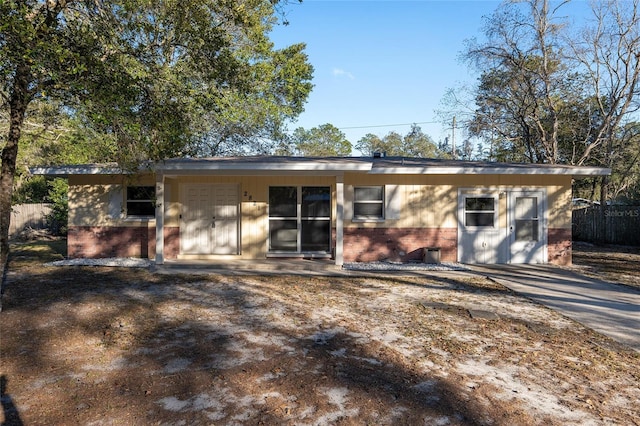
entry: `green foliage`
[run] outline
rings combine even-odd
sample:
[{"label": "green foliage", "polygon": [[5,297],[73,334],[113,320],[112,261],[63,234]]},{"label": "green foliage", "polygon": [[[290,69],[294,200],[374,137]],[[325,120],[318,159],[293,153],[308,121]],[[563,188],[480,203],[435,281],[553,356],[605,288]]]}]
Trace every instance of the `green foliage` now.
[{"label": "green foliage", "polygon": [[[229,143],[228,152],[254,152],[270,148],[267,138],[279,137],[286,121],[299,114],[312,86],[310,82],[312,71],[301,44],[277,51],[266,36],[277,22],[278,0],[150,0],[77,1],[47,0],[0,0],[0,118],[6,123],[1,137],[0,208],[0,268],[8,261],[8,235],[11,202],[21,144],[35,149],[26,155],[49,163],[57,156],[73,162],[87,158],[115,159],[124,169],[136,169],[147,160],[159,161],[174,156],[219,154],[221,143]],[[36,146],[51,136],[50,132],[23,132],[26,123],[46,130],[59,129],[68,143]],[[80,133],[62,131],[81,128]],[[104,147],[106,155],[98,154]],[[221,138],[215,136],[225,130]]]},{"label": "green foliage", "polygon": [[[32,101],[27,111],[27,119],[23,126],[19,145],[18,164],[19,172],[25,171],[28,166],[44,165],[79,164],[98,162],[104,163],[116,160],[116,144],[114,139],[108,135],[99,133],[82,121],[82,117],[64,108],[61,103],[52,100],[46,101],[38,99]],[[6,121],[0,120],[0,132],[5,133],[8,127]]]},{"label": "green foliage", "polygon": [[403,136],[396,132],[391,132],[382,138],[373,134],[367,134],[357,142],[356,147],[363,155],[371,156],[374,152],[386,153],[387,156],[399,156],[423,158],[445,158],[446,154],[442,152],[429,136],[422,132],[421,128],[414,124],[406,135]]},{"label": "green foliage", "polygon": [[58,179],[60,178],[51,180],[48,184],[49,189],[48,196],[48,202],[52,203],[52,211],[46,218],[48,227],[51,233],[55,235],[66,235],[68,227],[68,182],[64,179]]},{"label": "green foliage", "polygon": [[47,225],[50,231],[55,235],[66,235],[67,230],[68,212],[68,183],[66,179],[58,178],[47,178],[43,176],[31,176],[13,193],[13,204],[40,203],[48,203],[52,204],[52,211],[46,218]]},{"label": "green foliage", "polygon": [[333,125],[328,123],[307,130],[301,127],[296,129],[291,136],[289,146],[281,146],[277,153],[283,155],[312,156],[350,156],[352,148],[351,143],[347,140],[345,134]]},{"label": "green foliage", "polygon": [[[67,163],[84,162],[88,151],[99,151],[91,157],[119,161],[124,167],[135,167],[140,161],[187,155],[232,155],[272,151],[274,141],[282,137],[286,122],[300,114],[311,90],[312,69],[302,43],[276,50],[267,36],[277,19],[281,7],[277,1],[249,0],[241,2],[234,0],[174,1],[117,0],[109,2],[77,2],[1,1],[0,8],[3,23],[0,27],[0,75],[6,100],[12,91],[21,66],[29,80],[29,102],[40,104],[27,110],[26,119],[35,129],[23,133],[23,146],[42,145],[33,153],[50,163],[57,163],[60,156]],[[48,144],[53,139],[63,135],[66,143]]]},{"label": "green foliage", "polygon": [[12,204],[39,203],[46,202],[49,191],[48,180],[43,176],[33,176],[26,180],[14,191],[13,195]]},{"label": "green foliage", "polygon": [[[266,35],[275,22],[273,3],[257,0],[250,0],[246,2],[209,0],[185,2],[135,2],[128,10],[112,9],[119,32],[115,34],[117,44],[130,53],[113,57],[108,68],[121,71],[116,81],[112,82],[113,71],[108,74],[106,83],[99,81],[93,88],[98,94],[86,108],[92,122],[100,123],[99,130],[114,135],[119,147],[119,161],[124,164],[136,163],[147,158],[155,160],[182,155],[231,155],[268,152],[271,148],[270,141],[280,135],[285,122],[300,113],[311,89],[312,68],[309,64],[302,44],[276,50]],[[114,98],[113,83],[118,89]]]},{"label": "green foliage", "polygon": [[310,81],[313,70],[304,51],[305,46],[301,43],[275,52],[272,58],[255,65],[251,71],[255,78],[255,84],[251,92],[228,91],[202,118],[202,138],[195,144],[195,155],[203,156],[222,156],[256,154],[271,154],[275,148],[275,144],[286,139],[284,132],[286,122],[300,114],[303,110],[304,103],[312,87]]}]

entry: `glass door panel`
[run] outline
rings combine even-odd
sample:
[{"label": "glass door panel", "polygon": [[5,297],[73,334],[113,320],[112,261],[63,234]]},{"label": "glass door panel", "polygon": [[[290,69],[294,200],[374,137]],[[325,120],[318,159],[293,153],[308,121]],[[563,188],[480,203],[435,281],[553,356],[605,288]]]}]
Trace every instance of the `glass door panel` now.
[{"label": "glass door panel", "polygon": [[304,187],[288,186],[286,187],[269,187],[269,250],[276,252],[326,252],[330,251],[331,233],[331,187]]},{"label": "glass door panel", "polygon": [[269,231],[270,251],[289,251],[293,252],[297,251],[298,245],[298,229],[297,220],[275,219],[269,221]]},{"label": "glass door panel", "polygon": [[310,219],[303,219],[301,224],[302,226],[302,251],[328,251],[328,245],[330,241],[330,221],[321,219],[316,220]]},{"label": "glass door panel", "polygon": [[538,229],[539,229],[538,223],[539,219],[538,216],[537,197],[516,197],[515,202],[515,241],[539,241]]},{"label": "glass door panel", "polygon": [[510,254],[509,263],[545,263],[547,259],[546,246],[547,237],[544,228],[546,197],[544,191],[516,190],[508,192],[509,217],[508,219],[509,225]]},{"label": "glass door panel", "polygon": [[321,217],[330,218],[331,202],[331,195],[329,187],[302,187],[302,197],[301,216],[309,218],[311,217],[316,218]]}]

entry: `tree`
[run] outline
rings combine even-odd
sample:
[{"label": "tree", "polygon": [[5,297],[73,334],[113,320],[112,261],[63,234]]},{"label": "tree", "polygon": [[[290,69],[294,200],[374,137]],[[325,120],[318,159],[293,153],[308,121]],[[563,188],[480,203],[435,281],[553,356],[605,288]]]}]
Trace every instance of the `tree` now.
[{"label": "tree", "polygon": [[[558,135],[559,123],[558,112],[563,102],[564,81],[570,80],[567,67],[563,59],[563,47],[559,42],[559,35],[565,24],[556,15],[559,7],[550,10],[548,0],[531,0],[523,2],[510,1],[506,3],[487,19],[485,31],[486,39],[483,43],[469,41],[464,57],[469,63],[483,71],[479,81],[476,97],[477,110],[473,119],[469,122],[470,130],[477,135],[488,132],[494,136],[498,134],[507,145],[507,150],[513,150],[529,162],[540,163],[556,163],[560,161]],[[524,2],[524,12],[521,7]]]},{"label": "tree", "polygon": [[[14,179],[15,190],[20,190],[26,180],[44,182],[44,178],[30,176],[28,170],[29,166],[38,165],[78,164],[96,162],[106,162],[115,161],[116,146],[113,138],[95,131],[81,122],[78,118],[62,108],[59,103],[52,100],[47,102],[37,99],[30,103],[23,126],[20,139]],[[8,121],[8,111],[0,111],[0,135],[6,135],[9,126]],[[42,202],[36,198],[29,202]]]},{"label": "tree", "polygon": [[[84,0],[0,0],[0,68],[2,109],[8,117],[8,129],[2,136],[0,183],[0,262],[5,268],[8,257],[8,234],[11,202],[19,148],[30,106],[35,101],[59,107],[87,127],[113,141],[115,158],[124,168],[135,168],[143,161],[204,152],[213,134],[245,117],[239,110],[260,100],[255,113],[260,115],[245,130],[244,139],[254,141],[266,135],[265,128],[276,134],[286,120],[299,114],[311,88],[311,66],[307,63],[302,44],[276,51],[267,37],[268,32],[275,23],[278,1],[248,0],[241,2],[233,0],[172,1],[118,0],[103,2]],[[225,134],[227,140],[237,141],[234,129]]]},{"label": "tree", "polygon": [[402,139],[400,155],[411,157],[434,158],[442,156],[436,145],[430,137],[424,133],[418,125],[413,124],[410,130]]},{"label": "tree", "polygon": [[429,158],[443,157],[443,154],[429,136],[423,133],[419,126],[413,124],[409,132],[403,136],[396,132],[391,132],[382,138],[373,134],[367,134],[357,142],[356,147],[362,154],[371,156],[376,152],[385,153],[389,156],[399,156]]},{"label": "tree", "polygon": [[287,139],[284,130],[286,121],[298,116],[302,111],[311,88],[309,81],[312,76],[313,68],[308,63],[303,44],[297,44],[274,53],[272,61],[262,63],[252,71],[255,84],[251,92],[227,92],[216,108],[205,112],[203,125],[206,129],[196,146],[196,155],[213,156],[245,155],[254,153],[265,154],[272,153],[277,143]]},{"label": "tree", "polygon": [[281,148],[280,153],[282,154],[302,156],[350,156],[352,148],[351,143],[347,140],[345,134],[333,125],[327,123],[307,130],[301,127],[297,128],[292,134],[290,144],[288,148]]},{"label": "tree", "polygon": [[[636,113],[640,108],[640,2],[636,0],[624,2],[609,0],[595,4],[592,10],[595,20],[595,24],[583,32],[584,36],[580,41],[569,40],[572,51],[588,82],[588,93],[595,101],[596,111],[601,121],[582,139],[583,149],[576,165],[588,164],[598,150],[602,151],[602,160],[600,164],[613,169],[620,163],[616,155],[616,144],[626,140],[618,137],[621,133],[620,128],[626,125],[629,117]],[[606,206],[610,183],[609,176],[603,176],[600,196],[602,209]],[[640,151],[640,140],[634,138],[635,152]]]},{"label": "tree", "polygon": [[[612,0],[593,3],[591,10],[592,18],[581,28],[572,28],[565,12],[567,1],[559,2],[553,9],[548,0],[506,1],[486,22],[484,42],[470,41],[462,57],[481,72],[473,98],[475,110],[465,122],[469,134],[491,142],[492,153],[498,160],[606,166],[613,169],[614,174],[623,173],[621,153],[633,156],[626,143],[638,144],[635,139],[622,138],[622,129],[629,125],[640,106],[640,15],[639,0],[621,2]],[[602,206],[606,205],[609,178],[605,176],[601,185]],[[451,103],[456,109],[459,104]]]}]

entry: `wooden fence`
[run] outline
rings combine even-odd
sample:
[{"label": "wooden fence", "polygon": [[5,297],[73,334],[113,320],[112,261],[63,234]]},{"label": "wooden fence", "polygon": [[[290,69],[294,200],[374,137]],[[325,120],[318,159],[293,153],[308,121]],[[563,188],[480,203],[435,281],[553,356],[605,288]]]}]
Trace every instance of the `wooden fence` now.
[{"label": "wooden fence", "polygon": [[602,216],[599,206],[581,209],[573,210],[573,240],[578,241],[584,241],[596,243],[603,243],[625,245],[640,246],[640,206],[607,206]]},{"label": "wooden fence", "polygon": [[46,221],[46,217],[51,211],[51,204],[39,203],[35,204],[22,204],[12,206],[10,229],[9,230],[9,236],[12,236],[22,231],[27,228],[38,229],[43,229],[47,227]]}]

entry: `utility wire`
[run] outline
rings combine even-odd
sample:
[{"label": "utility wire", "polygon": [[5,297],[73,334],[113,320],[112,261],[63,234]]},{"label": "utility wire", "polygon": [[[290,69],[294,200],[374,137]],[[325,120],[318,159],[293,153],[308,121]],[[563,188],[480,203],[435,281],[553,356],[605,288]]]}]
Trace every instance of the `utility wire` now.
[{"label": "utility wire", "polygon": [[404,126],[424,124],[435,124],[442,123],[439,121],[425,121],[423,122],[413,122],[409,123],[391,124],[378,125],[362,126],[357,126],[343,127],[337,128],[340,130],[361,129],[372,128],[391,127],[400,126]]}]

